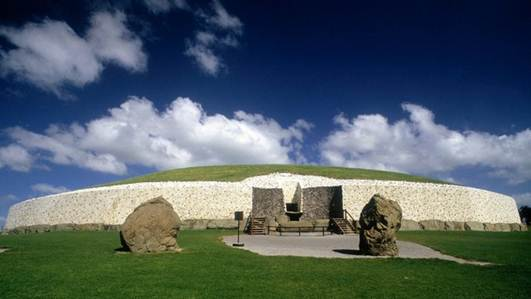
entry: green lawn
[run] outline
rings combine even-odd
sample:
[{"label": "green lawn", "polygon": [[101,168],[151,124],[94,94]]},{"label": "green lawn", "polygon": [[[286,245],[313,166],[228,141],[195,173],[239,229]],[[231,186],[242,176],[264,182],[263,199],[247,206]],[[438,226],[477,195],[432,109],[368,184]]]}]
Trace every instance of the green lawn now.
[{"label": "green lawn", "polygon": [[340,298],[364,297],[385,298],[391,297],[404,298],[418,297],[463,298],[531,298],[531,233],[429,232],[400,232],[400,239],[414,240],[442,250],[447,253],[469,258],[493,262],[500,265],[486,267],[460,264],[437,260],[411,260],[401,259],[367,260],[325,259],[295,257],[266,257],[224,246],[219,240],[221,235],[235,233],[230,231],[207,230],[203,231],[183,231],[178,241],[185,250],[179,254],[142,255],[113,253],[119,245],[117,232],[59,232],[28,235],[0,236],[0,246],[8,246],[12,249],[0,255],[0,298],[144,298],[148,297],[167,298],[239,297],[256,298]]},{"label": "green lawn", "polygon": [[276,172],[286,172],[305,175],[316,175],[341,179],[369,179],[407,181],[418,182],[426,182],[445,183],[445,182],[424,177],[392,172],[374,170],[338,167],[328,167],[304,165],[225,165],[221,166],[215,166],[197,167],[177,169],[154,173],[110,183],[109,185],[123,184],[143,182],[178,181],[239,181],[252,176],[264,175]]}]

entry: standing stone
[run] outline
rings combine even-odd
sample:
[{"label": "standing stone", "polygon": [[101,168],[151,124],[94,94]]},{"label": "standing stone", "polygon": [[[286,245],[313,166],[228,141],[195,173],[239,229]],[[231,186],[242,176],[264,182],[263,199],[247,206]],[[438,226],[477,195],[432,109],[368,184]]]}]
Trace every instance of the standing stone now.
[{"label": "standing stone", "polygon": [[303,213],[300,220],[328,219],[331,218],[343,218],[342,187],[343,186],[324,186],[322,187],[317,187],[303,188],[302,191]]},{"label": "standing stone", "polygon": [[277,215],[285,213],[284,203],[284,199],[283,190],[280,188],[256,188],[252,187],[252,217],[274,217]]},{"label": "standing stone", "polygon": [[361,226],[359,247],[362,254],[377,256],[394,256],[398,255],[399,251],[396,241],[396,232],[400,229],[402,216],[402,210],[396,201],[385,199],[382,195],[375,194],[363,209],[360,216],[360,226]]},{"label": "standing stone", "polygon": [[157,197],[146,202],[137,207],[126,219],[121,229],[120,236],[123,247],[133,252],[142,253],[148,253],[170,251],[180,251],[176,241],[181,222],[171,204],[162,197]]}]

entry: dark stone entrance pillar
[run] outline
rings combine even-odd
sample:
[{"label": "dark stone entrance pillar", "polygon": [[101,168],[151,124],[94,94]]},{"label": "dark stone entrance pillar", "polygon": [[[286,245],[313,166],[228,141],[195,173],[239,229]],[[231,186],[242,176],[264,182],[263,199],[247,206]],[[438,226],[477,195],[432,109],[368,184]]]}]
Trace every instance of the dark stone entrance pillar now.
[{"label": "dark stone entrance pillar", "polygon": [[273,217],[285,213],[284,205],[284,201],[283,190],[279,188],[252,188],[252,213],[253,217]]},{"label": "dark stone entrance pillar", "polygon": [[342,186],[326,186],[324,187],[314,187],[302,189],[303,213],[301,219],[318,219],[343,218]]}]

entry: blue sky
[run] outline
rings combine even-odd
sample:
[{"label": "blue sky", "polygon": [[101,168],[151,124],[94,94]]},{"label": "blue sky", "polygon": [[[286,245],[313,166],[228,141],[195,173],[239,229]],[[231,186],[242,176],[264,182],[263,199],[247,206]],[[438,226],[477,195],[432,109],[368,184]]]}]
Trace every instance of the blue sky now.
[{"label": "blue sky", "polygon": [[430,176],[513,195],[520,204],[531,204],[531,4],[527,1],[423,1],[360,3],[353,1],[215,1],[134,0],[126,1],[3,1],[0,14],[0,224],[12,204],[34,196],[70,190],[163,169],[199,165],[241,163],[304,163],[385,169]]}]

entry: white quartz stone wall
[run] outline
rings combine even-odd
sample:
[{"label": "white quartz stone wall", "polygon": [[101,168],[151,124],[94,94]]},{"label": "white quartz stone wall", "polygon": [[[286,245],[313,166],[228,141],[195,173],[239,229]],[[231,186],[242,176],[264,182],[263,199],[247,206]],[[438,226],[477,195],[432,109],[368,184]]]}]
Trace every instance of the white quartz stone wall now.
[{"label": "white quartz stone wall", "polygon": [[473,221],[491,223],[520,223],[515,201],[510,197],[501,194],[463,186],[395,181],[360,180],[339,180],[321,177],[286,174],[272,174],[272,175],[252,177],[240,182],[172,182],[142,183],[85,189],[26,200],[11,207],[7,219],[5,228],[10,229],[21,226],[70,223],[78,224],[89,223],[122,224],[126,217],[141,203],[157,196],[162,196],[170,202],[181,219],[232,219],[234,211],[241,210],[248,216],[252,203],[252,187],[283,187],[286,201],[291,201],[298,182],[302,187],[343,185],[343,206],[357,219],[362,208],[375,193],[379,193],[398,202],[402,208],[404,218],[417,221],[432,219],[447,221]]}]

